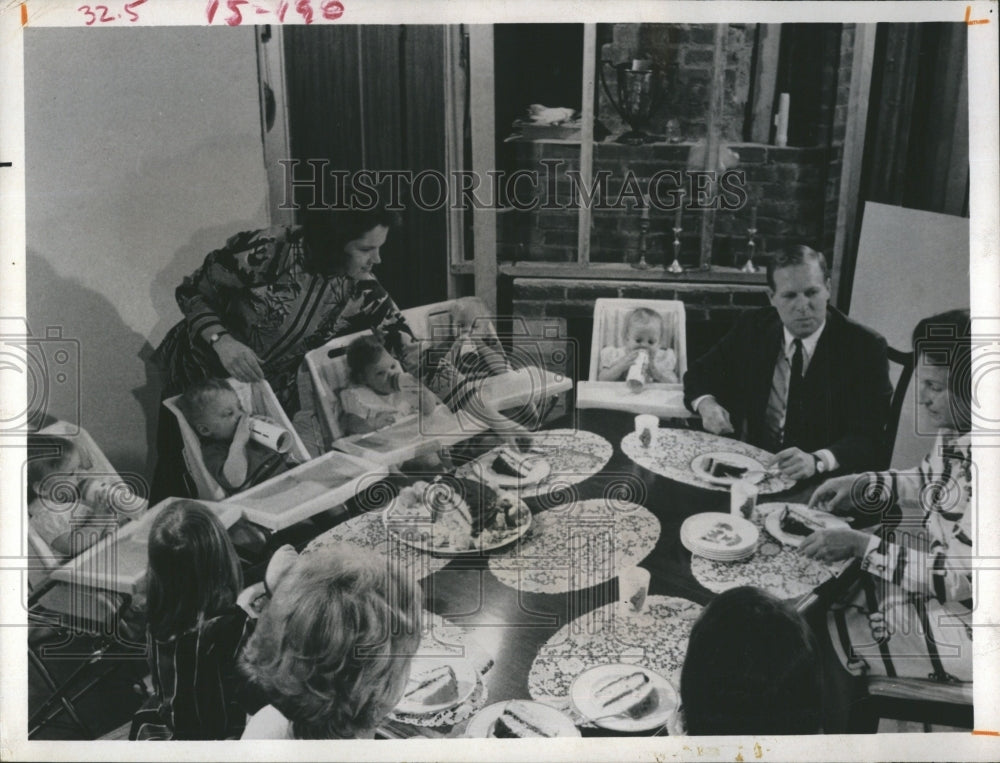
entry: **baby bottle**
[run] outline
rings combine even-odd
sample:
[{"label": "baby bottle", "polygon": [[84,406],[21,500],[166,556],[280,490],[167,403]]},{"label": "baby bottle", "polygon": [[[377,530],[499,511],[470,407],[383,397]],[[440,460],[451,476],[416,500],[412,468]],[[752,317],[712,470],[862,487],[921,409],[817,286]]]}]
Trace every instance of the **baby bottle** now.
[{"label": "baby bottle", "polygon": [[631,392],[638,393],[643,390],[645,383],[650,357],[646,350],[640,351],[630,367],[626,377],[626,381]]},{"label": "baby bottle", "polygon": [[262,418],[251,416],[248,423],[249,432],[252,440],[272,450],[283,454],[288,452],[291,446],[291,440],[289,432],[284,428]]}]

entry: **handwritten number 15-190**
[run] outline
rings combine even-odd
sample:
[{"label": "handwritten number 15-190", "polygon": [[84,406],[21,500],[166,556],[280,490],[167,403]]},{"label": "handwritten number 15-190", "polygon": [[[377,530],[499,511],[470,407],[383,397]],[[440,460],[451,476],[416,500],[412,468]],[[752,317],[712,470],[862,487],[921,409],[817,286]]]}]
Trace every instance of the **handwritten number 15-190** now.
[{"label": "handwritten number 15-190", "polygon": [[[121,18],[122,14],[112,15],[109,7],[104,5],[97,5],[93,6],[85,5],[81,5],[77,10],[86,15],[87,19],[85,23],[86,26],[91,26],[96,23],[106,23],[115,21]],[[138,20],[139,16],[134,9],[146,2],[146,0],[134,0],[123,5],[123,9],[130,22],[134,22]]]},{"label": "handwritten number 15-190", "polygon": [[[238,26],[242,24],[244,19],[242,6],[250,6],[244,10],[258,14],[265,14],[272,11],[277,17],[279,22],[283,23],[290,6],[290,0],[281,0],[276,10],[260,6],[247,0],[224,0],[226,9],[230,13],[223,19],[228,26]],[[344,14],[344,4],[339,0],[325,0],[319,4],[319,13],[324,20],[331,21],[339,19]],[[306,24],[311,24],[315,18],[311,0],[294,0],[293,10],[300,15]],[[206,11],[207,20],[209,24],[213,23],[220,6],[220,0],[208,0]]]}]

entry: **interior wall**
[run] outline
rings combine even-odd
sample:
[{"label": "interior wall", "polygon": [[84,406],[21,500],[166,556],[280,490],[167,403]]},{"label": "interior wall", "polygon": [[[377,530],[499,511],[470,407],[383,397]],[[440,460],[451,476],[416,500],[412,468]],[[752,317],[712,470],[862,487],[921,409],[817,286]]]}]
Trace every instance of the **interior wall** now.
[{"label": "interior wall", "polygon": [[151,475],[151,447],[159,401],[159,379],[147,372],[149,355],[180,315],[173,290],[212,251],[238,230],[267,225],[267,182],[262,156],[253,28],[205,28],[87,29],[26,29],[24,39],[27,218],[27,301],[29,329],[37,336],[53,325],[79,347],[80,404],[63,396],[53,402],[48,412],[60,418],[79,419],[120,471]]}]

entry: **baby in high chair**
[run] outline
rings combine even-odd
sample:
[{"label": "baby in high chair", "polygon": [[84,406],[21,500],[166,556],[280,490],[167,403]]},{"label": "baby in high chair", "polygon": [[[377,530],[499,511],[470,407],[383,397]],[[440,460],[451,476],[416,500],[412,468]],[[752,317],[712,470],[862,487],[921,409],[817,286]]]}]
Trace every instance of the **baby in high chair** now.
[{"label": "baby in high chair", "polygon": [[[403,372],[397,360],[386,351],[378,338],[370,334],[355,339],[348,347],[346,357],[351,384],[340,392],[343,427],[350,435],[372,432],[391,426],[399,420],[418,412],[424,416],[431,415],[441,403],[437,397],[409,373]],[[401,465],[404,470],[438,469],[449,460],[446,452],[429,453],[410,460]]]},{"label": "baby in high chair", "polygon": [[130,518],[123,505],[116,506],[116,498],[126,502],[132,493],[118,493],[113,475],[91,473],[92,465],[81,450],[69,438],[44,434],[28,434],[28,512],[30,525],[51,550],[65,558],[76,556]]},{"label": "baby in high chair", "polygon": [[623,346],[609,346],[601,349],[598,381],[632,381],[634,374],[629,373],[641,355],[645,354],[646,358],[640,384],[649,382],[678,383],[676,352],[671,348],[662,348],[661,341],[664,330],[662,317],[652,309],[641,307],[628,314],[625,323],[625,340]]},{"label": "baby in high chair", "polygon": [[340,392],[343,426],[349,434],[367,433],[385,428],[418,411],[423,415],[430,415],[440,403],[436,396],[420,383],[410,374],[403,372],[398,362],[384,348],[378,338],[372,335],[365,335],[354,340],[347,349],[346,358],[351,384]]},{"label": "baby in high chair", "polygon": [[266,417],[247,414],[234,390],[225,379],[209,378],[188,388],[179,399],[178,406],[199,437],[203,461],[208,471],[229,496],[258,484],[297,465],[292,457],[262,444],[254,439],[251,430],[251,420],[256,419],[278,424]]}]

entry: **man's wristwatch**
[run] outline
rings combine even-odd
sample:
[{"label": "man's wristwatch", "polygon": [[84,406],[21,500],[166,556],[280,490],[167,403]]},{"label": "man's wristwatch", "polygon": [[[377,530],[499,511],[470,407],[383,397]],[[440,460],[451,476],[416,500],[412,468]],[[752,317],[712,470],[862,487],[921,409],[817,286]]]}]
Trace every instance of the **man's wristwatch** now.
[{"label": "man's wristwatch", "polygon": [[214,346],[221,338],[229,333],[223,329],[212,334],[209,338],[208,342],[209,346]]},{"label": "man's wristwatch", "polygon": [[827,463],[817,453],[813,453],[815,473],[820,474],[827,472]]}]

